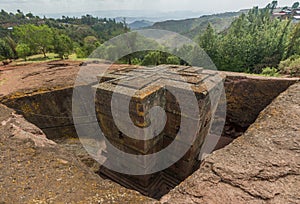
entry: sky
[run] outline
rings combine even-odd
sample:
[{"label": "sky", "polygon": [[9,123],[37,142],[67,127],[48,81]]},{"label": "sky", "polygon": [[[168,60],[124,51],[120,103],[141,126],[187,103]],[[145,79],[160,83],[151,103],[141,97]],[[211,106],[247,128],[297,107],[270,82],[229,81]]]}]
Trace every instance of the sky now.
[{"label": "sky", "polygon": [[[237,11],[241,9],[250,8],[254,6],[258,6],[263,7],[273,0],[0,0],[0,8],[14,13],[18,9],[22,10],[24,13],[31,12],[35,14],[69,13],[80,12],[86,13],[87,12],[103,10],[107,11],[114,10],[144,10],[168,12],[171,11],[192,11],[208,13],[219,13],[227,11]],[[283,6],[287,5],[291,5],[297,0],[279,0],[279,5]]]}]

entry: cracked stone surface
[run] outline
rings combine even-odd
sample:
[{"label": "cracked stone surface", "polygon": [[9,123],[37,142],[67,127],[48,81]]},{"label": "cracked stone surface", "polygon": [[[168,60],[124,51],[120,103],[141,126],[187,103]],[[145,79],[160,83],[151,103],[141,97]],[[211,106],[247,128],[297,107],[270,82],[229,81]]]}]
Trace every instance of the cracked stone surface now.
[{"label": "cracked stone surface", "polygon": [[0,204],[11,203],[152,203],[156,201],[143,196],[137,192],[129,190],[111,181],[103,179],[98,176],[91,171],[75,157],[58,146],[55,142],[48,140],[43,132],[35,126],[26,121],[22,116],[15,114],[13,110],[7,108],[0,104],[0,180]]},{"label": "cracked stone surface", "polygon": [[300,203],[300,100],[300,83],[297,83],[284,92],[267,107],[259,116],[255,123],[249,128],[245,134],[223,149],[216,151],[205,159],[199,170],[161,199],[161,203],[268,203]]}]

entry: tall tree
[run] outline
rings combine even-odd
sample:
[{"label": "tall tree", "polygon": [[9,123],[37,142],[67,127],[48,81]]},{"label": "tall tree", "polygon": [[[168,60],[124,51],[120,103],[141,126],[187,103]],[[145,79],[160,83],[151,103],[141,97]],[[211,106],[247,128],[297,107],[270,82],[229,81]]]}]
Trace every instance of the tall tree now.
[{"label": "tall tree", "polygon": [[14,58],[13,52],[11,48],[7,43],[5,40],[0,39],[0,58],[1,60],[6,59],[10,59]]},{"label": "tall tree", "polygon": [[45,25],[36,26],[31,24],[27,24],[25,25],[19,26],[15,28],[14,32],[15,36],[19,39],[20,43],[24,43],[28,45],[30,48],[32,53],[40,51],[44,56],[46,59],[46,54],[52,47],[53,49],[52,43],[53,45],[53,33],[52,29]]},{"label": "tall tree", "polygon": [[161,53],[158,51],[150,51],[144,58],[143,62],[142,60],[142,65],[147,66],[151,65],[154,66],[161,64]]},{"label": "tall tree", "polygon": [[300,23],[298,23],[295,27],[290,37],[288,45],[286,49],[285,59],[290,57],[291,56],[296,54],[300,54]]},{"label": "tall tree", "polygon": [[299,2],[295,2],[292,6],[292,9],[296,9],[299,8],[299,4],[300,6]]},{"label": "tall tree", "polygon": [[93,36],[88,36],[84,38],[84,43],[83,50],[85,53],[86,57],[93,53],[93,51],[94,51],[100,46],[100,42],[98,41],[97,37]]},{"label": "tall tree", "polygon": [[283,57],[284,52],[287,42],[287,38],[290,28],[290,21],[279,21],[281,20],[271,18],[271,14],[270,10],[275,7],[276,2],[274,2],[263,9],[255,7],[248,12],[248,14],[242,14],[239,18],[235,19],[228,30],[223,35],[219,37],[219,41],[214,49],[217,54],[218,58],[213,59],[218,68],[223,70],[238,71],[246,71],[260,73],[265,66],[277,66],[280,61]]},{"label": "tall tree", "polygon": [[270,13],[274,13],[272,12],[277,8],[278,2],[279,1],[272,1],[271,3],[267,5],[267,7],[270,11]]},{"label": "tall tree", "polygon": [[204,49],[209,56],[214,60],[216,60],[217,56],[217,46],[218,36],[210,23],[209,23],[207,27],[205,32],[201,35],[200,35],[199,39],[199,43],[200,47]]},{"label": "tall tree", "polygon": [[67,35],[63,34],[56,34],[55,36],[54,34],[54,39],[53,43],[54,49],[53,49],[56,54],[58,54],[61,59],[68,58],[68,56],[72,53],[73,49],[73,42]]}]

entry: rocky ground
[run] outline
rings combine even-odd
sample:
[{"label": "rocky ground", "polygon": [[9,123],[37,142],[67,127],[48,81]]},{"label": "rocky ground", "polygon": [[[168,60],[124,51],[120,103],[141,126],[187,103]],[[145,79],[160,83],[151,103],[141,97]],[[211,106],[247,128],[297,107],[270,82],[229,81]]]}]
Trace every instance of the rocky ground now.
[{"label": "rocky ground", "polygon": [[[47,62],[39,63],[31,63],[23,65],[14,65],[0,66],[0,97],[6,95],[18,92],[30,92],[38,90],[52,90],[54,89],[70,87],[74,85],[74,82],[80,69],[89,69],[89,66],[79,66],[85,63],[81,61],[61,60],[56,61]],[[123,68],[129,65],[114,65],[110,67],[110,70]],[[103,63],[103,69],[107,68],[107,64]]]},{"label": "rocky ground", "polygon": [[101,178],[95,174],[76,158],[53,142],[47,139],[43,132],[35,126],[29,123],[21,116],[15,114],[13,110],[9,109],[0,104],[0,173],[0,203],[96,203],[153,203],[152,199],[143,196],[136,192],[126,189],[115,183]]},{"label": "rocky ground", "polygon": [[172,190],[169,194],[162,198],[161,202],[166,203],[272,203],[300,203],[300,100],[300,82],[291,87],[271,103],[259,116],[255,123],[249,128],[245,134],[226,147],[213,153],[212,155],[208,156],[197,171],[179,186]]},{"label": "rocky ground", "polygon": [[[267,109],[262,112],[257,120],[242,137],[238,138],[231,144],[207,157],[199,170],[163,198],[160,202],[173,203],[300,203],[300,169],[300,83],[292,86],[271,104]],[[155,201],[145,197],[134,191],[128,190],[113,182],[101,178],[93,172],[100,168],[86,153],[79,141],[71,137],[64,138],[58,138],[55,142],[48,140],[42,131],[18,115],[12,110],[0,105],[0,203],[150,203]],[[72,87],[82,62],[74,61],[57,61],[51,62],[29,64],[24,66],[11,65],[0,67],[0,98],[12,95],[17,97],[35,92],[37,94],[60,89]],[[268,104],[282,91],[297,80],[257,77],[240,74],[225,73],[228,77],[225,85],[230,98],[227,102],[231,115],[232,122],[251,124],[261,110]],[[58,116],[59,109],[50,108],[51,115]],[[114,65],[111,69],[118,69],[128,65]],[[59,101],[66,100],[57,96],[51,98]],[[227,135],[235,135],[237,131],[230,131]],[[39,104],[43,105],[45,101],[41,100]],[[246,116],[245,112],[253,113]],[[231,137],[227,144],[231,142]]]},{"label": "rocky ground", "polygon": [[54,61],[56,62],[32,63],[28,64],[20,66],[21,65],[9,65],[0,67],[0,82],[1,88],[0,95],[7,95],[12,93],[25,91],[46,88],[50,89],[54,87],[58,87],[62,86],[65,87],[72,86],[75,77],[79,70],[79,64],[83,62],[75,61]]}]

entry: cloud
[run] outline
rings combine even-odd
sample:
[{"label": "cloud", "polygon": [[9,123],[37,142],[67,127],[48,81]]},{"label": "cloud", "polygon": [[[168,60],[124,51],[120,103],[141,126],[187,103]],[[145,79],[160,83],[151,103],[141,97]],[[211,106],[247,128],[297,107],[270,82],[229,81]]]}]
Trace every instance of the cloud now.
[{"label": "cloud", "polygon": [[[264,6],[272,0],[253,0],[249,1],[233,0],[185,0],[112,0],[36,0],[32,1],[28,0],[1,0],[1,7],[6,10],[14,12],[18,9],[28,13],[30,11],[36,14],[62,13],[79,12],[86,12],[100,10],[144,10],[167,11],[179,11],[186,10],[210,12],[214,13],[228,11],[234,11],[245,8],[249,8],[253,6]],[[283,5],[291,5],[296,0],[286,0],[284,1],[278,1]]]},{"label": "cloud", "polygon": [[1,0],[1,4],[23,4],[29,2],[26,0]]}]

